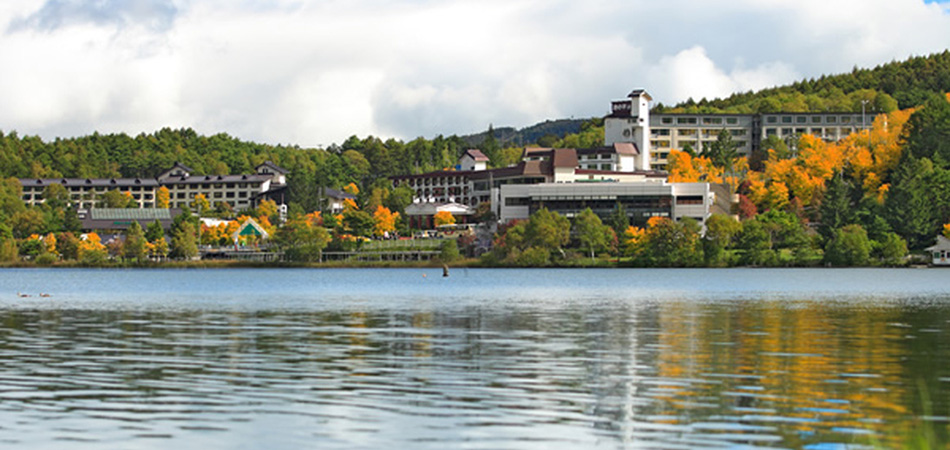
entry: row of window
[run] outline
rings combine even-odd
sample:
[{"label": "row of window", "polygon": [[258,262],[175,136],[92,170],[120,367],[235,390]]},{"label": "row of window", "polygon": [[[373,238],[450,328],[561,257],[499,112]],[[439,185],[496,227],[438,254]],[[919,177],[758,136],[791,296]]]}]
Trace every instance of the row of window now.
[{"label": "row of window", "polygon": [[[701,141],[704,145],[708,145],[715,140],[706,140],[702,141],[692,140],[678,140],[677,143],[680,148],[688,144],[695,150],[699,150],[699,144]],[[669,148],[673,146],[670,140],[651,140],[651,148]],[[736,146],[740,150],[747,146],[748,142],[744,140],[736,140],[734,142]]]},{"label": "row of window", "polygon": [[740,120],[736,117],[701,117],[701,121],[699,117],[676,117],[674,122],[674,117],[661,117],[661,124],[667,124],[694,125],[702,123],[704,125],[737,125]]},{"label": "row of window", "polygon": [[862,116],[846,115],[822,115],[808,116],[804,115],[790,116],[789,115],[781,116],[770,115],[765,118],[767,124],[773,124],[778,123],[789,124],[793,123],[802,124],[810,123],[815,124],[827,123],[831,124],[838,123],[846,124],[853,123],[862,124]]},{"label": "row of window", "polygon": [[837,134],[842,137],[846,136],[851,133],[857,130],[854,128],[804,128],[770,128],[765,128],[765,136],[780,135],[786,136],[795,134],[799,135],[806,134],[806,133],[821,137],[826,136],[833,136]]},{"label": "row of window", "polygon": [[[686,128],[682,129],[675,129],[678,136],[692,136],[700,134],[705,137],[717,138],[721,130],[719,129],[701,129]],[[651,131],[651,137],[671,136],[671,129],[665,128],[653,128]],[[747,136],[748,130],[744,128],[735,128],[733,129],[729,129],[730,134],[735,137]]]}]

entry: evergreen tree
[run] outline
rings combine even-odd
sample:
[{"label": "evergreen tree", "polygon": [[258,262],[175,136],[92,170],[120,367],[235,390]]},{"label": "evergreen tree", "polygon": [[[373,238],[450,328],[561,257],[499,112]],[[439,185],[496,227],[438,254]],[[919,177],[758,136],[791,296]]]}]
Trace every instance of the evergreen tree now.
[{"label": "evergreen tree", "polygon": [[935,162],[939,159],[941,162],[940,167],[950,163],[950,103],[943,96],[933,95],[927,101],[923,108],[913,113],[906,124],[905,133],[905,147],[904,151],[909,153],[916,158],[928,158]]},{"label": "evergreen tree", "polygon": [[624,233],[630,225],[629,218],[625,208],[621,202],[617,202],[613,211],[608,219],[608,223],[610,226],[618,236]]},{"label": "evergreen tree", "polygon": [[853,195],[853,187],[842,173],[838,173],[829,181],[824,193],[824,196],[820,206],[821,224],[819,230],[826,239],[832,238],[834,231],[846,225],[854,223],[855,213],[852,201]]},{"label": "evergreen tree", "polygon": [[936,206],[933,202],[931,191],[930,179],[934,172],[933,166],[929,159],[916,159],[909,152],[905,152],[902,159],[893,175],[893,181],[885,202],[885,217],[895,232],[906,239],[911,248],[919,249],[931,244],[938,227],[938,219],[935,215]]}]

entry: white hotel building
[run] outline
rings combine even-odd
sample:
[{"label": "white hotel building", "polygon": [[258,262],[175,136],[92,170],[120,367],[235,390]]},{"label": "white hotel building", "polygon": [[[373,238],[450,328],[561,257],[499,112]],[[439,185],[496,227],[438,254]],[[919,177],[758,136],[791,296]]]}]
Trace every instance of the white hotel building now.
[{"label": "white hotel building", "polygon": [[254,174],[232,175],[193,175],[190,168],[178,163],[155,178],[112,178],[108,179],[88,178],[19,179],[22,189],[22,199],[28,206],[43,203],[43,192],[50,184],[59,184],[66,188],[70,198],[70,203],[82,210],[94,207],[101,202],[100,197],[107,192],[115,190],[129,193],[138,204],[139,208],[155,208],[158,189],[164,186],[170,191],[169,208],[188,209],[198,194],[203,194],[208,200],[212,208],[223,202],[229,203],[235,211],[256,207],[258,202],[267,195],[286,187],[286,171],[268,161],[256,167]]},{"label": "white hotel building", "polygon": [[486,157],[479,150],[468,150],[460,159],[459,170],[392,177],[394,185],[406,185],[415,191],[414,202],[406,211],[417,227],[431,227],[431,214],[441,210],[453,212],[464,222],[474,213],[479,203],[487,202],[501,222],[527,218],[541,207],[571,217],[588,207],[603,218],[613,212],[618,204],[623,205],[632,224],[643,225],[652,216],[676,218],[691,217],[703,223],[713,213],[729,214],[731,197],[724,186],[701,183],[667,183],[667,174],[651,169],[649,96],[645,91],[636,90],[627,99],[612,102],[612,113],[605,119],[605,146],[583,149],[561,148],[525,148],[520,163],[506,168],[485,169]]}]

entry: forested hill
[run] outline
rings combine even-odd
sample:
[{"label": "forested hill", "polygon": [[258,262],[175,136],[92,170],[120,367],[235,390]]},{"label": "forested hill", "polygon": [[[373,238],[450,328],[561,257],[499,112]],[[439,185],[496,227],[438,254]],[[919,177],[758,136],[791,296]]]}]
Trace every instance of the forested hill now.
[{"label": "forested hill", "polygon": [[[270,160],[292,172],[292,177],[307,184],[335,187],[354,182],[366,187],[391,175],[422,172],[453,167],[462,151],[473,146],[483,149],[497,168],[512,163],[520,157],[520,147],[538,142],[547,145],[581,147],[597,145],[604,139],[600,120],[585,121],[565,119],[544,122],[521,130],[501,129],[466,137],[418,138],[408,142],[392,139],[351,137],[341,144],[325,149],[314,149],[247,142],[223,133],[210,136],[199,135],[192,129],[164,129],[148,134],[94,134],[82,137],[44,141],[38,137],[0,131],[0,177],[36,178],[81,177],[153,177],[177,161],[192,167],[197,174],[247,173],[263,161]],[[950,92],[950,51],[897,63],[885,64],[873,69],[855,69],[852,73],[802,81],[788,86],[734,95],[726,99],[679,105],[674,109],[658,106],[657,111],[711,112],[817,111],[860,110],[863,99],[870,114],[923,104],[932,93]]]},{"label": "forested hill", "polygon": [[[511,127],[493,128],[494,137],[501,146],[522,146],[537,143],[545,137],[560,139],[569,134],[581,132],[583,122],[589,119],[561,119],[559,120],[548,120],[525,128],[517,129]],[[473,147],[479,145],[487,139],[489,131],[463,136],[463,140]]]},{"label": "forested hill", "polygon": [[950,92],[950,50],[928,56],[912,57],[904,61],[883,64],[871,69],[860,69],[856,67],[849,73],[803,80],[786,86],[734,94],[724,99],[702,100],[696,101],[691,99],[671,107],[659,104],[654,107],[654,112],[719,113],[813,112],[834,111],[861,111],[862,100],[866,100],[867,111],[877,113],[909,108],[923,104],[930,95]]}]

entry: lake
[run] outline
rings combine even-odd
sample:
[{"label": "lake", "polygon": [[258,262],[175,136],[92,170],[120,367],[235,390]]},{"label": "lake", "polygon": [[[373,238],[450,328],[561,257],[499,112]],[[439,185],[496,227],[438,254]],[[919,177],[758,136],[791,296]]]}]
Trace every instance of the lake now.
[{"label": "lake", "polygon": [[0,271],[0,446],[22,448],[247,448],[484,448],[489,449],[580,448],[856,448],[852,444],[899,449],[926,432],[946,446],[950,421],[950,269],[453,269],[446,279],[440,269],[202,269],[198,270],[4,269]]}]

